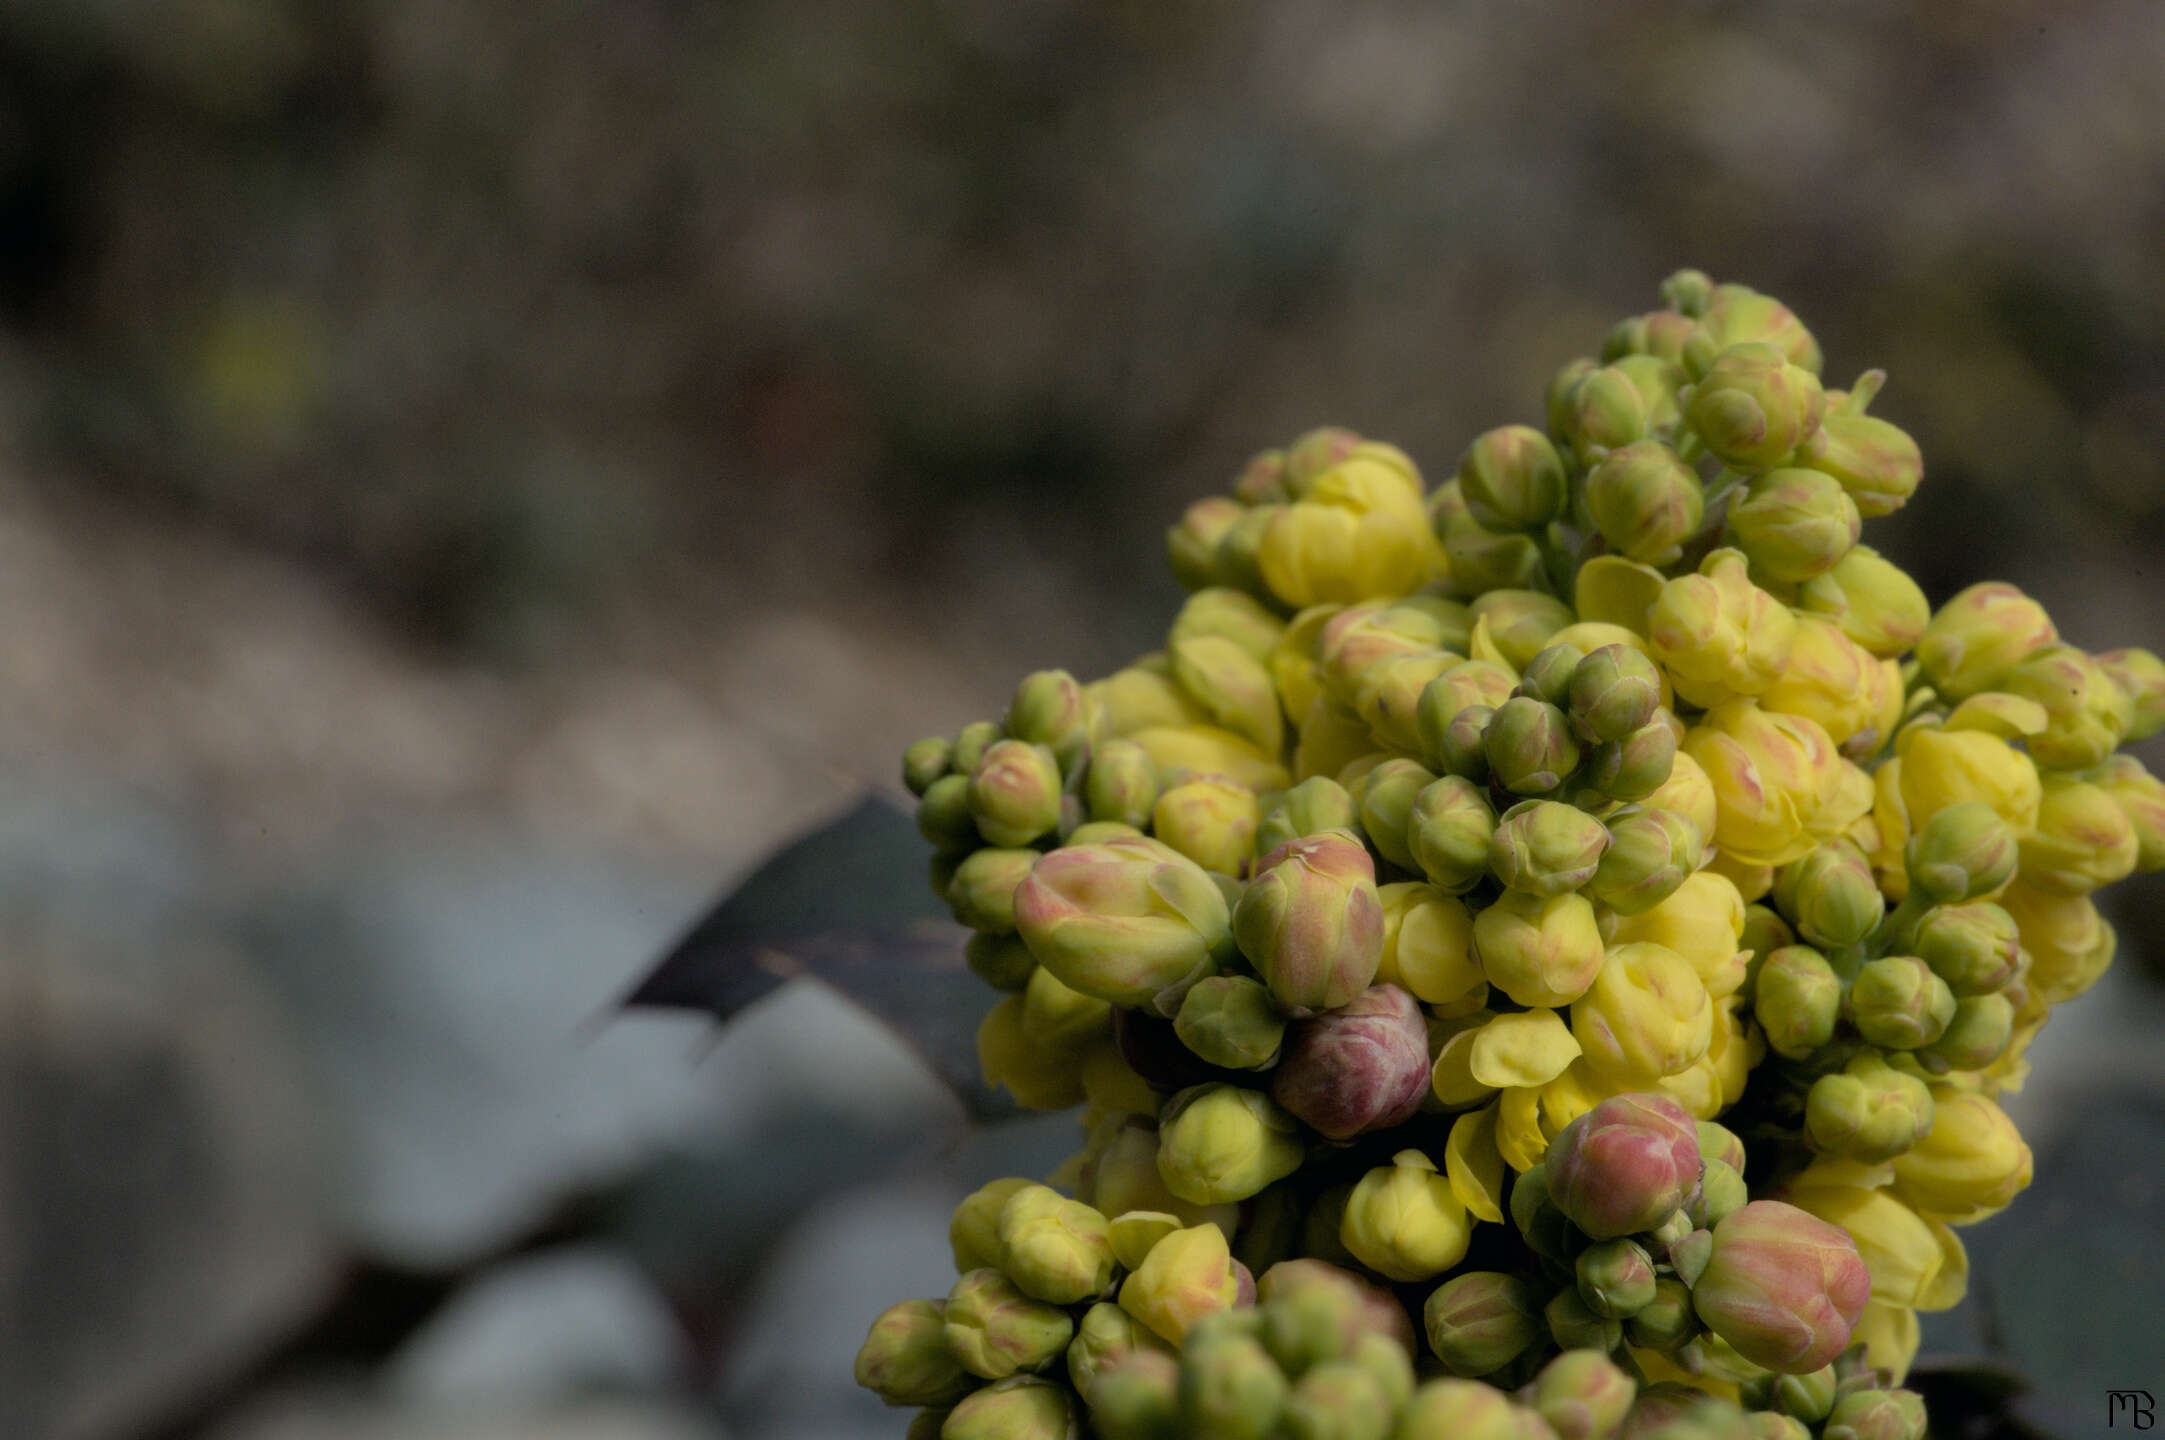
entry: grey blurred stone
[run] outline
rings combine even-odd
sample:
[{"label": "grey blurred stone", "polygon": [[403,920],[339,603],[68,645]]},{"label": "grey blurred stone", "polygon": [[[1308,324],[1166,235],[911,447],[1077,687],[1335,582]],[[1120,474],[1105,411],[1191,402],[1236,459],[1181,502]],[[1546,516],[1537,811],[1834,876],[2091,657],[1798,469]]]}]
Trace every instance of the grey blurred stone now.
[{"label": "grey blurred stone", "polygon": [[211,1433],[207,1440],[728,1440],[728,1433],[712,1420],[655,1402],[592,1398],[555,1404],[497,1405],[484,1407],[396,1402],[358,1393],[320,1390],[268,1397]]}]

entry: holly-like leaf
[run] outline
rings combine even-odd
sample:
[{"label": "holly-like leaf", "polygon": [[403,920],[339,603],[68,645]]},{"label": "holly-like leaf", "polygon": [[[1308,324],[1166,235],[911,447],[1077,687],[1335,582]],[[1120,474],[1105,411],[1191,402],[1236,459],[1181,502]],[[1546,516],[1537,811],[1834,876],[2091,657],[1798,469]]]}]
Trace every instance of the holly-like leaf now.
[{"label": "holly-like leaf", "polygon": [[889,1026],[951,1087],[975,1119],[1013,1117],[1016,1108],[981,1082],[976,1061],[975,1031],[993,997],[963,963],[964,931],[925,884],[927,852],[911,818],[878,795],[869,795],[845,815],[785,847],[722,898],[681,938],[626,999],[626,1006],[706,1010],[725,1023],[787,981],[806,976],[828,984]]}]

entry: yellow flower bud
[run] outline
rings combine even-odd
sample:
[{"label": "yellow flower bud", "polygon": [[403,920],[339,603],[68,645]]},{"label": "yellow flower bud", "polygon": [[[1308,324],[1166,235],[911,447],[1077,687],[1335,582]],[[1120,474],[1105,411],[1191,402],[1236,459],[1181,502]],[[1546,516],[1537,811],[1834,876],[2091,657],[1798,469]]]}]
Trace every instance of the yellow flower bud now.
[{"label": "yellow flower bud", "polygon": [[1343,608],[1335,605],[1317,605],[1302,610],[1283,629],[1278,640],[1264,658],[1279,693],[1283,713],[1298,723],[1322,689],[1319,643],[1322,630]]},{"label": "yellow flower bud", "polygon": [[1419,1150],[1400,1151],[1391,1165],[1370,1170],[1354,1188],[1339,1226],[1341,1243],[1362,1263],[1396,1281],[1418,1281],[1441,1274],[1464,1258],[1473,1223],[1445,1175]]},{"label": "yellow flower bud", "polygon": [[1208,1084],[1183,1092],[1170,1101],[1161,1119],[1158,1169],[1173,1194],[1196,1205],[1243,1201],[1298,1168],[1305,1153],[1296,1122],[1263,1093],[1223,1084]]},{"label": "yellow flower bud", "polygon": [[1235,638],[1209,633],[1180,634],[1176,631],[1167,649],[1175,680],[1204,711],[1211,723],[1247,739],[1263,754],[1274,757],[1283,746],[1284,723],[1273,679],[1266,665]]},{"label": "yellow flower bud", "polygon": [[1170,787],[1160,795],[1153,809],[1153,830],[1156,838],[1207,870],[1237,877],[1249,861],[1260,815],[1255,791],[1223,777],[1204,775]]},{"label": "yellow flower bud", "polygon": [[2088,897],[2050,893],[2019,879],[1998,900],[2018,925],[2023,946],[2031,955],[2030,985],[2034,993],[2047,1003],[2059,1004],[2087,990],[2109,966],[2116,947],[2115,933]]},{"label": "yellow flower bud", "polygon": [[1914,832],[1946,806],[1973,801],[1984,803],[1998,813],[2019,835],[2035,826],[2042,796],[2041,783],[2032,759],[1993,734],[1972,730],[1951,730],[1921,726],[1904,731],[1896,743],[1901,765],[1898,778],[1900,798],[1909,829]]},{"label": "yellow flower bud", "polygon": [[1102,1293],[1110,1282],[1115,1262],[1107,1219],[1090,1205],[1067,1199],[1048,1186],[1036,1185],[1020,1190],[1004,1204],[996,1229],[1002,1256],[1000,1267],[1027,1296],[1056,1305],[1070,1305]]},{"label": "yellow flower bud", "polygon": [[1023,1023],[1025,999],[1022,995],[1008,995],[988,1012],[976,1033],[980,1069],[987,1086],[1005,1087],[1020,1106],[1035,1110],[1062,1110],[1080,1103],[1084,1097],[1081,1076],[1081,1055],[1073,1050],[1048,1047],[1025,1035]]},{"label": "yellow flower bud", "polygon": [[1185,589],[1194,590],[1220,583],[1224,578],[1220,557],[1220,544],[1248,509],[1239,501],[1227,496],[1210,496],[1190,504],[1180,521],[1166,530],[1167,556],[1176,579]]},{"label": "yellow flower bud", "polygon": [[1358,601],[1372,596],[1405,594],[1420,588],[1442,571],[1440,550],[1429,525],[1417,473],[1390,447],[1361,445],[1315,480],[1306,497],[1279,511],[1264,530],[1257,558],[1262,577],[1281,602],[1297,608],[1321,603]]},{"label": "yellow flower bud", "polygon": [[2165,868],[2165,783],[2149,773],[2140,760],[2130,754],[2113,755],[2093,778],[2109,796],[2128,820],[2138,843],[2136,870],[2146,874]]},{"label": "yellow flower bud", "polygon": [[1795,618],[1785,605],[1749,581],[1745,557],[1736,550],[1720,549],[1709,554],[1697,573],[1669,580],[1648,613],[1648,631],[1654,655],[1670,673],[1680,695],[1693,704],[1711,707],[1740,696],[1757,695],[1774,683],[1786,663],[1794,640]]},{"label": "yellow flower bud", "polygon": [[1572,1029],[1593,1072],[1621,1086],[1642,1086],[1685,1070],[1707,1052],[1713,1036],[1714,1007],[1701,980],[1688,962],[1664,945],[1638,942],[1619,944],[1608,951],[1591,985],[1572,1007]]},{"label": "yellow flower bud", "polygon": [[1852,794],[1851,776],[1825,729],[1803,716],[1771,714],[1748,700],[1723,705],[1709,712],[1685,737],[1683,751],[1699,763],[1712,783],[1718,807],[1712,836],[1717,845],[1743,862],[1778,866],[1802,857],[1824,836],[1840,833],[1870,808],[1870,794]]},{"label": "yellow flower bud", "polygon": [[1931,616],[1929,602],[1908,574],[1865,545],[1852,547],[1831,570],[1806,582],[1799,590],[1798,609],[1831,618],[1867,652],[1881,659],[1898,657],[1911,649],[1925,632]]},{"label": "yellow flower bud", "polygon": [[1891,695],[1897,719],[1901,702],[1898,676],[1890,676],[1874,658],[1831,621],[1821,616],[1799,616],[1787,666],[1758,699],[1762,710],[1802,716],[1817,722],[1837,747],[1883,718]]},{"label": "yellow flower bud", "polygon": [[1959,1242],[1945,1226],[1921,1216],[1893,1192],[1845,1182],[1840,1171],[1820,1161],[1792,1180],[1786,1198],[1798,1207],[1850,1232],[1870,1273],[1874,1299],[1918,1309],[1941,1310],[1959,1302],[1966,1284],[1967,1262]]},{"label": "yellow flower bud", "polygon": [[1181,608],[1168,632],[1168,654],[1178,649],[1181,641],[1207,635],[1230,639],[1255,660],[1266,662],[1285,637],[1288,624],[1250,595],[1224,587],[1212,587],[1191,595]]},{"label": "yellow flower bud", "polygon": [[1690,754],[1680,749],[1674,757],[1669,779],[1639,803],[1641,808],[1671,811],[1688,819],[1710,846],[1720,810],[1710,774]]},{"label": "yellow flower bud", "polygon": [[1355,687],[1353,705],[1381,747],[1403,755],[1420,755],[1423,750],[1418,720],[1419,702],[1433,681],[1463,664],[1463,657],[1445,650],[1390,657],[1367,667]]},{"label": "yellow flower bud", "polygon": [[2000,1210],[2031,1182],[2033,1156],[2012,1122],[1996,1102],[1985,1095],[1940,1087],[1935,1090],[1935,1116],[1929,1133],[1893,1161],[1894,1193],[1922,1214],[1956,1224],[1972,1223]]},{"label": "yellow flower bud", "polygon": [[1420,882],[1405,882],[1378,887],[1384,913],[1384,940],[1381,960],[1373,981],[1398,985],[1425,1004],[1450,1004],[1481,988],[1486,981],[1474,951],[1473,914],[1461,900]]},{"label": "yellow flower bud", "polygon": [[1956,702],[1978,692],[1997,688],[2026,657],[2058,641],[2057,629],[2042,607],[2016,587],[2004,582],[1983,582],[1961,591],[1935,613],[1916,645],[1917,658],[1930,682],[1943,698]]},{"label": "yellow flower bud", "polygon": [[1232,1308],[1238,1296],[1238,1282],[1225,1235],[1216,1225],[1201,1225],[1173,1232],[1154,1244],[1140,1266],[1123,1282],[1118,1299],[1119,1306],[1161,1338],[1178,1346],[1196,1321]]},{"label": "yellow flower bud", "polygon": [[2165,727],[2165,661],[2149,650],[2138,648],[2125,648],[2099,654],[2094,659],[2131,700],[2131,713],[2126,738],[2132,742],[2149,738]]},{"label": "yellow flower bud", "polygon": [[2131,875],[2139,857],[2138,837],[2124,810],[2105,789],[2097,785],[2053,774],[2044,780],[2036,828],[2020,838],[2020,872],[2026,884],[2061,894],[2086,894]]},{"label": "yellow flower bud", "polygon": [[1684,959],[1698,976],[1708,995],[1716,1000],[1736,992],[1743,985],[1748,965],[1741,948],[1747,905],[1734,883],[1710,870],[1702,870],[1688,877],[1667,899],[1641,914],[1620,918],[1611,937],[1611,944],[1649,943],[1661,946]]},{"label": "yellow flower bud", "polygon": [[1508,892],[1473,918],[1473,942],[1485,977],[1517,1003],[1526,1006],[1558,1006],[1570,1003],[1585,991],[1603,964],[1603,944],[1592,903],[1574,892],[1542,897],[1523,892]]},{"label": "yellow flower bud", "polygon": [[2072,646],[2049,646],[2024,658],[2003,681],[2005,690],[2043,705],[2048,715],[2044,730],[2027,738],[2028,750],[2039,765],[2052,768],[2082,768],[2098,764],[2119,745],[2133,723],[2133,701],[2106,670],[2088,655]]},{"label": "yellow flower bud", "polygon": [[1289,776],[1275,756],[1265,754],[1246,738],[1214,726],[1195,724],[1167,726],[1146,726],[1125,735],[1149,754],[1163,780],[1169,784],[1200,774],[1217,774],[1259,793],[1281,790],[1289,783]]}]

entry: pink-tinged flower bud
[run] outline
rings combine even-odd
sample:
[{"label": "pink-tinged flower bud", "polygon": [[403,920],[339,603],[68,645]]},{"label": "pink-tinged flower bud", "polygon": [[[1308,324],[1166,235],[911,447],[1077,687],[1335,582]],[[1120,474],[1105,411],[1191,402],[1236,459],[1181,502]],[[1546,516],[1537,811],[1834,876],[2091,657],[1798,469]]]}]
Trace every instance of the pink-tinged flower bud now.
[{"label": "pink-tinged flower bud", "polygon": [[1459,1274],[1433,1290],[1423,1306],[1423,1322],[1431,1349],[1452,1374],[1469,1378],[1488,1375],[1505,1367],[1542,1339],[1543,1327],[1538,1293],[1521,1277],[1499,1272],[1476,1271]]},{"label": "pink-tinged flower bud", "polygon": [[1956,702],[1978,692],[1997,689],[2023,659],[2057,641],[2057,629],[2044,608],[2014,585],[2003,582],[1984,582],[1967,588],[1948,601],[1933,616],[1916,645],[1916,656],[1927,678],[1943,698]]},{"label": "pink-tinged flower bud", "polygon": [[1370,985],[1382,958],[1384,918],[1369,851],[1348,831],[1328,831],[1290,841],[1262,858],[1233,915],[1233,936],[1279,1004],[1297,1012],[1327,1010],[1346,1004]]},{"label": "pink-tinged flower bud", "polygon": [[1314,1291],[1354,1301],[1354,1309],[1339,1318],[1352,1328],[1335,1354],[1346,1353],[1360,1334],[1377,1334],[1409,1349],[1413,1342],[1413,1328],[1405,1308],[1391,1292],[1346,1269],[1319,1259],[1301,1258],[1281,1261],[1267,1269],[1257,1283],[1258,1302],[1265,1305],[1296,1300]]},{"label": "pink-tinged flower bud", "polygon": [[2133,700],[2100,664],[2076,647],[2057,644],[2035,652],[2016,665],[2001,688],[2044,706],[2047,718],[2045,729],[2025,739],[2031,755],[2040,766],[2058,769],[2083,769],[2100,763],[2125,739],[2134,718]]},{"label": "pink-tinged flower bud", "polygon": [[1566,497],[1566,468],[1546,435],[1526,425],[1509,425],[1478,435],[1461,458],[1458,475],[1464,500],[1474,520],[1488,530],[1500,533],[1541,530],[1561,515]]},{"label": "pink-tinged flower bud", "polygon": [[1713,1254],[1693,1289],[1695,1310],[1708,1327],[1750,1361],[1782,1373],[1801,1374],[1820,1369],[1847,1348],[1870,1292],[1870,1277],[1848,1232],[1782,1201],[1754,1201],[1721,1222],[1714,1232]]},{"label": "pink-tinged flower bud", "polygon": [[1905,1389],[1871,1389],[1853,1391],[1836,1399],[1822,1433],[1826,1440],[1922,1440],[1927,1432],[1927,1416],[1921,1395]]},{"label": "pink-tinged flower bud", "polygon": [[995,846],[1020,847],[1056,828],[1060,818],[1061,778],[1057,761],[1049,748],[1010,738],[989,745],[970,779],[969,801],[979,831]]},{"label": "pink-tinged flower bud", "polygon": [[879,1394],[888,1404],[938,1406],[953,1404],[977,1385],[948,1347],[944,1327],[945,1301],[916,1299],[893,1305],[875,1320],[856,1360],[855,1382]]},{"label": "pink-tinged flower bud", "polygon": [[1270,1091],[1279,1105],[1328,1138],[1340,1140],[1403,1123],[1415,1113],[1429,1089],[1430,1072],[1425,1019],[1412,996],[1396,985],[1382,984],[1372,986],[1344,1006],[1293,1026]]},{"label": "pink-tinged flower bud", "polygon": [[1228,577],[1221,573],[1219,550],[1221,543],[1248,509],[1232,497],[1211,495],[1190,505],[1179,522],[1166,530],[1166,541],[1169,561],[1177,581],[1191,592],[1224,582]]},{"label": "pink-tinged flower bud", "polygon": [[1599,1241],[1652,1229],[1680,1209],[1699,1178],[1701,1161],[1695,1119],[1676,1102],[1655,1094],[1629,1094],[1610,1098],[1567,1126],[1548,1150],[1543,1166],[1552,1200],[1578,1227]]},{"label": "pink-tinged flower bud", "polygon": [[1783,465],[1820,426],[1826,408],[1823,390],[1815,374],[1789,362],[1782,352],[1769,345],[1749,343],[1730,346],[1714,357],[1683,407],[1686,420],[1714,455],[1741,473],[1754,474]]},{"label": "pink-tinged flower bud", "polygon": [[2131,701],[2131,717],[2126,739],[2131,742],[2147,739],[2165,729],[2165,661],[2149,650],[2138,648],[2125,648],[2098,654],[2092,658]]},{"label": "pink-tinged flower bud", "polygon": [[1519,1393],[1519,1398],[1539,1412],[1561,1440],[1608,1440],[1622,1425],[1637,1395],[1634,1379],[1605,1355],[1576,1349],[1556,1356]]},{"label": "pink-tinged flower bud", "polygon": [[1145,1006],[1207,973],[1230,951],[1230,917],[1223,891],[1199,865],[1157,841],[1135,837],[1059,849],[1042,857],[1014,893],[1014,922],[1040,964],[1072,989],[1124,1006]]}]

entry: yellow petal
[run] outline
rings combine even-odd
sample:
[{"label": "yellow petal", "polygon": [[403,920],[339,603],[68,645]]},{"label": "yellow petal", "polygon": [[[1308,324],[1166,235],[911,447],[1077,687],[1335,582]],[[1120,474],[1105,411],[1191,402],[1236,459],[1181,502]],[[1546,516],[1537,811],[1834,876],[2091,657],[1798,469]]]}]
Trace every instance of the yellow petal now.
[{"label": "yellow petal", "polygon": [[1958,1305],[1966,1293],[1969,1267],[1965,1248],[1951,1227],[1940,1221],[1927,1218],[1926,1222],[1939,1246],[1942,1259],[1937,1271],[1921,1289],[1916,1308],[1922,1311],[1942,1311]]},{"label": "yellow petal", "polygon": [[1473,1044],[1481,1029],[1476,1028],[1462,1031],[1450,1037],[1442,1046],[1432,1067],[1432,1088],[1438,1100],[1447,1108],[1461,1109],[1480,1104],[1493,1093],[1493,1088],[1474,1079],[1470,1067]]},{"label": "yellow petal", "polygon": [[1446,1170],[1451,1187],[1461,1203],[1476,1218],[1493,1223],[1502,1223],[1504,1164],[1497,1142],[1497,1106],[1493,1105],[1462,1115],[1454,1124],[1446,1146]]},{"label": "yellow petal", "polygon": [[1944,720],[1942,727],[1949,730],[1979,730],[2010,740],[2043,733],[2049,722],[2048,713],[2043,705],[2029,698],[2002,692],[1988,692],[1965,699]]},{"label": "yellow petal", "polygon": [[1515,1171],[1526,1172],[1541,1164],[1549,1141],[1539,1123],[1540,1090],[1529,1088],[1504,1090],[1499,1099],[1496,1135],[1499,1152]]},{"label": "yellow petal", "polygon": [[1552,1009],[1538,1008],[1499,1016],[1474,1033],[1468,1071],[1477,1082],[1498,1088],[1540,1086],[1560,1075],[1583,1050],[1561,1018]]},{"label": "yellow petal", "polygon": [[1513,666],[1493,640],[1487,615],[1477,617],[1470,634],[1468,649],[1470,659],[1486,661],[1504,666],[1516,673],[1517,667]]},{"label": "yellow petal", "polygon": [[1660,594],[1666,578],[1656,569],[1614,554],[1593,558],[1580,567],[1575,585],[1574,609],[1583,620],[1619,625],[1643,637],[1648,636],[1647,612]]}]

